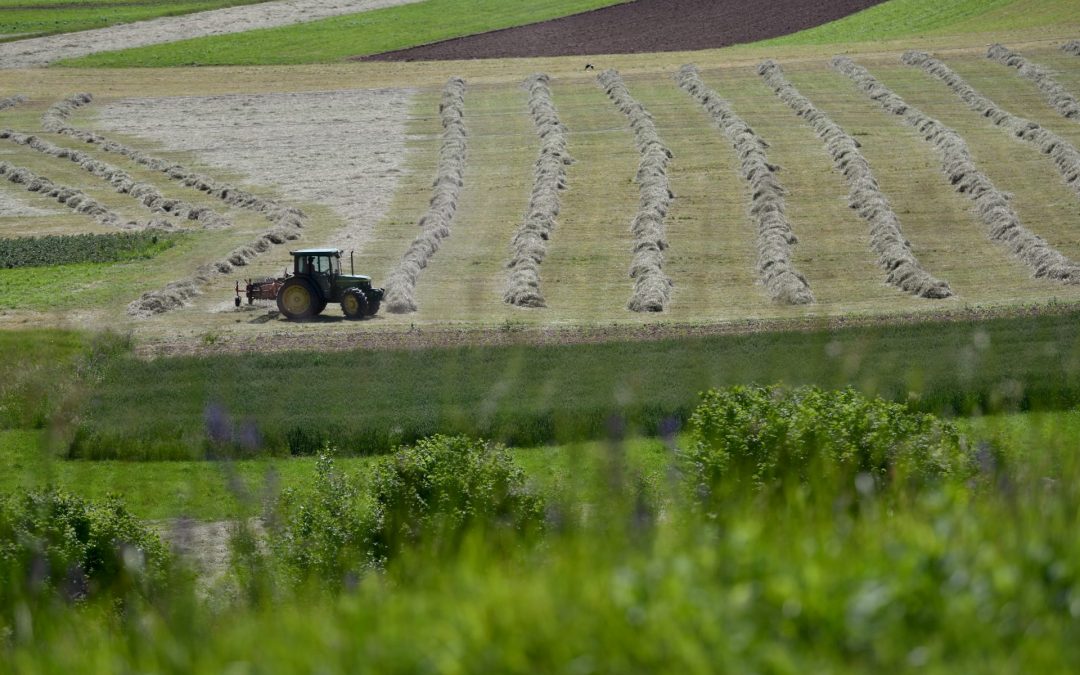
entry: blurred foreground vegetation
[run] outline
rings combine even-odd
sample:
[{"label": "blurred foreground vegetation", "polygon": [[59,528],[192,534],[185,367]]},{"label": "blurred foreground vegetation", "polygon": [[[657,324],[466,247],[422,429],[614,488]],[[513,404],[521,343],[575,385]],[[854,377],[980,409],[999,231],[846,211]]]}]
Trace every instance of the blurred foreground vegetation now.
[{"label": "blurred foreground vegetation", "polygon": [[[206,588],[175,562],[165,579],[126,541],[94,551],[116,564],[99,566],[114,583],[66,585],[80,547],[68,544],[124,521],[122,512],[55,496],[10,496],[1,511],[0,669],[23,673],[74,672],[569,672],[1072,672],[1080,659],[1080,541],[1075,536],[1080,503],[1080,465],[1071,442],[1016,446],[1018,421],[968,434],[947,422],[848,391],[735,388],[711,393],[701,400],[682,439],[668,443],[662,472],[645,473],[614,426],[594,459],[555,483],[538,485],[510,454],[484,441],[439,435],[375,460],[365,478],[345,469],[335,453],[322,452],[308,482],[273,499],[248,502],[265,531],[237,519],[232,535],[233,571]],[[81,508],[98,514],[98,529],[76,527]],[[51,562],[54,547],[68,552],[67,568]],[[78,506],[46,519],[47,504]]]}]

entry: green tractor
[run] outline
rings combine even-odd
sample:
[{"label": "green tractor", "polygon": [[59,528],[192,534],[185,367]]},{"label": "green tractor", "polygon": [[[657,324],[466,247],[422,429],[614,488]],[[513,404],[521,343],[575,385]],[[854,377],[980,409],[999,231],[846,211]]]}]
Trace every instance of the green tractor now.
[{"label": "green tractor", "polygon": [[[350,319],[359,319],[377,314],[385,289],[372,287],[370,276],[352,274],[346,275],[341,273],[340,267],[341,249],[305,249],[290,252],[293,257],[293,270],[283,278],[247,282],[245,292],[249,305],[254,299],[270,300],[275,299],[280,312],[288,319],[301,320],[313,317],[321,313],[329,303],[340,303],[345,316]],[[236,305],[240,304],[241,291],[237,283]]]}]

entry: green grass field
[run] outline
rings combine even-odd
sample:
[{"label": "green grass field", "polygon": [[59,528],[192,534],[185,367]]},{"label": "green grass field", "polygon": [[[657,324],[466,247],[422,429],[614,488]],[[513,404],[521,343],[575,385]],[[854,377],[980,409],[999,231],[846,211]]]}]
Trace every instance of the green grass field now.
[{"label": "green grass field", "polygon": [[157,0],[143,1],[121,0],[48,0],[28,3],[23,0],[0,0],[0,35],[5,39],[14,39],[79,31],[167,16],[172,16],[232,6],[257,3],[265,0]]},{"label": "green grass field", "polygon": [[260,65],[334,62],[352,56],[372,54],[561,17],[619,3],[626,0],[542,0],[526,3],[497,0],[428,0],[423,2],[277,28],[259,30],[219,37],[206,37],[165,44],[104,53],[63,61],[56,65],[75,67],[117,67],[121,68],[203,65]]}]

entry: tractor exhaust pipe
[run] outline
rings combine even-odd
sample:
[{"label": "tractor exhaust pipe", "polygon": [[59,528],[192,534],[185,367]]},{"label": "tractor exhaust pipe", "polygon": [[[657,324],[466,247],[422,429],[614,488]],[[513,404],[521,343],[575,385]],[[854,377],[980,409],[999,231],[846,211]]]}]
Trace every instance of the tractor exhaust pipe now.
[{"label": "tractor exhaust pipe", "polygon": [[354,257],[354,252],[352,249],[350,252],[350,272],[352,276],[355,276]]}]

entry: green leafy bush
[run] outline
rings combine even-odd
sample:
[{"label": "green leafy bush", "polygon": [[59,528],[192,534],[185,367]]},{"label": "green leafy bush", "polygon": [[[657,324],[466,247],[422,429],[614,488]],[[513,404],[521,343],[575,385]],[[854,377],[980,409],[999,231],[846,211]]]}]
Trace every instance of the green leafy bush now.
[{"label": "green leafy bush", "polygon": [[759,488],[796,481],[806,484],[839,479],[851,486],[850,479],[863,475],[874,481],[866,487],[880,487],[898,480],[922,482],[948,478],[970,478],[975,464],[958,430],[952,424],[928,414],[912,412],[903,405],[864,395],[850,388],[829,391],[813,387],[796,388],[736,386],[702,393],[702,401],[690,418],[691,439],[683,457],[700,489],[709,494],[724,481],[730,484],[751,483]]},{"label": "green leafy bush", "polygon": [[0,578],[0,609],[6,611],[16,598],[48,596],[58,592],[67,600],[80,600],[107,594],[119,595],[163,581],[169,562],[169,553],[159,537],[127,510],[119,498],[111,497],[99,502],[91,502],[52,488],[13,493],[0,501]]},{"label": "green leafy bush", "polygon": [[108,263],[150,258],[173,246],[182,235],[149,229],[136,232],[129,232],[102,234],[55,235],[35,237],[0,238],[0,268],[34,267],[83,263]]},{"label": "green leafy bush", "polygon": [[405,546],[428,545],[442,551],[455,548],[468,530],[479,528],[525,536],[542,528],[544,514],[543,501],[526,486],[525,474],[504,447],[462,436],[434,436],[402,448],[378,463],[368,490],[356,479],[336,472],[331,453],[324,453],[318,458],[315,483],[311,492],[285,491],[280,504],[284,523],[274,540],[275,551],[296,577],[313,576],[333,583],[365,569],[382,567]]}]

